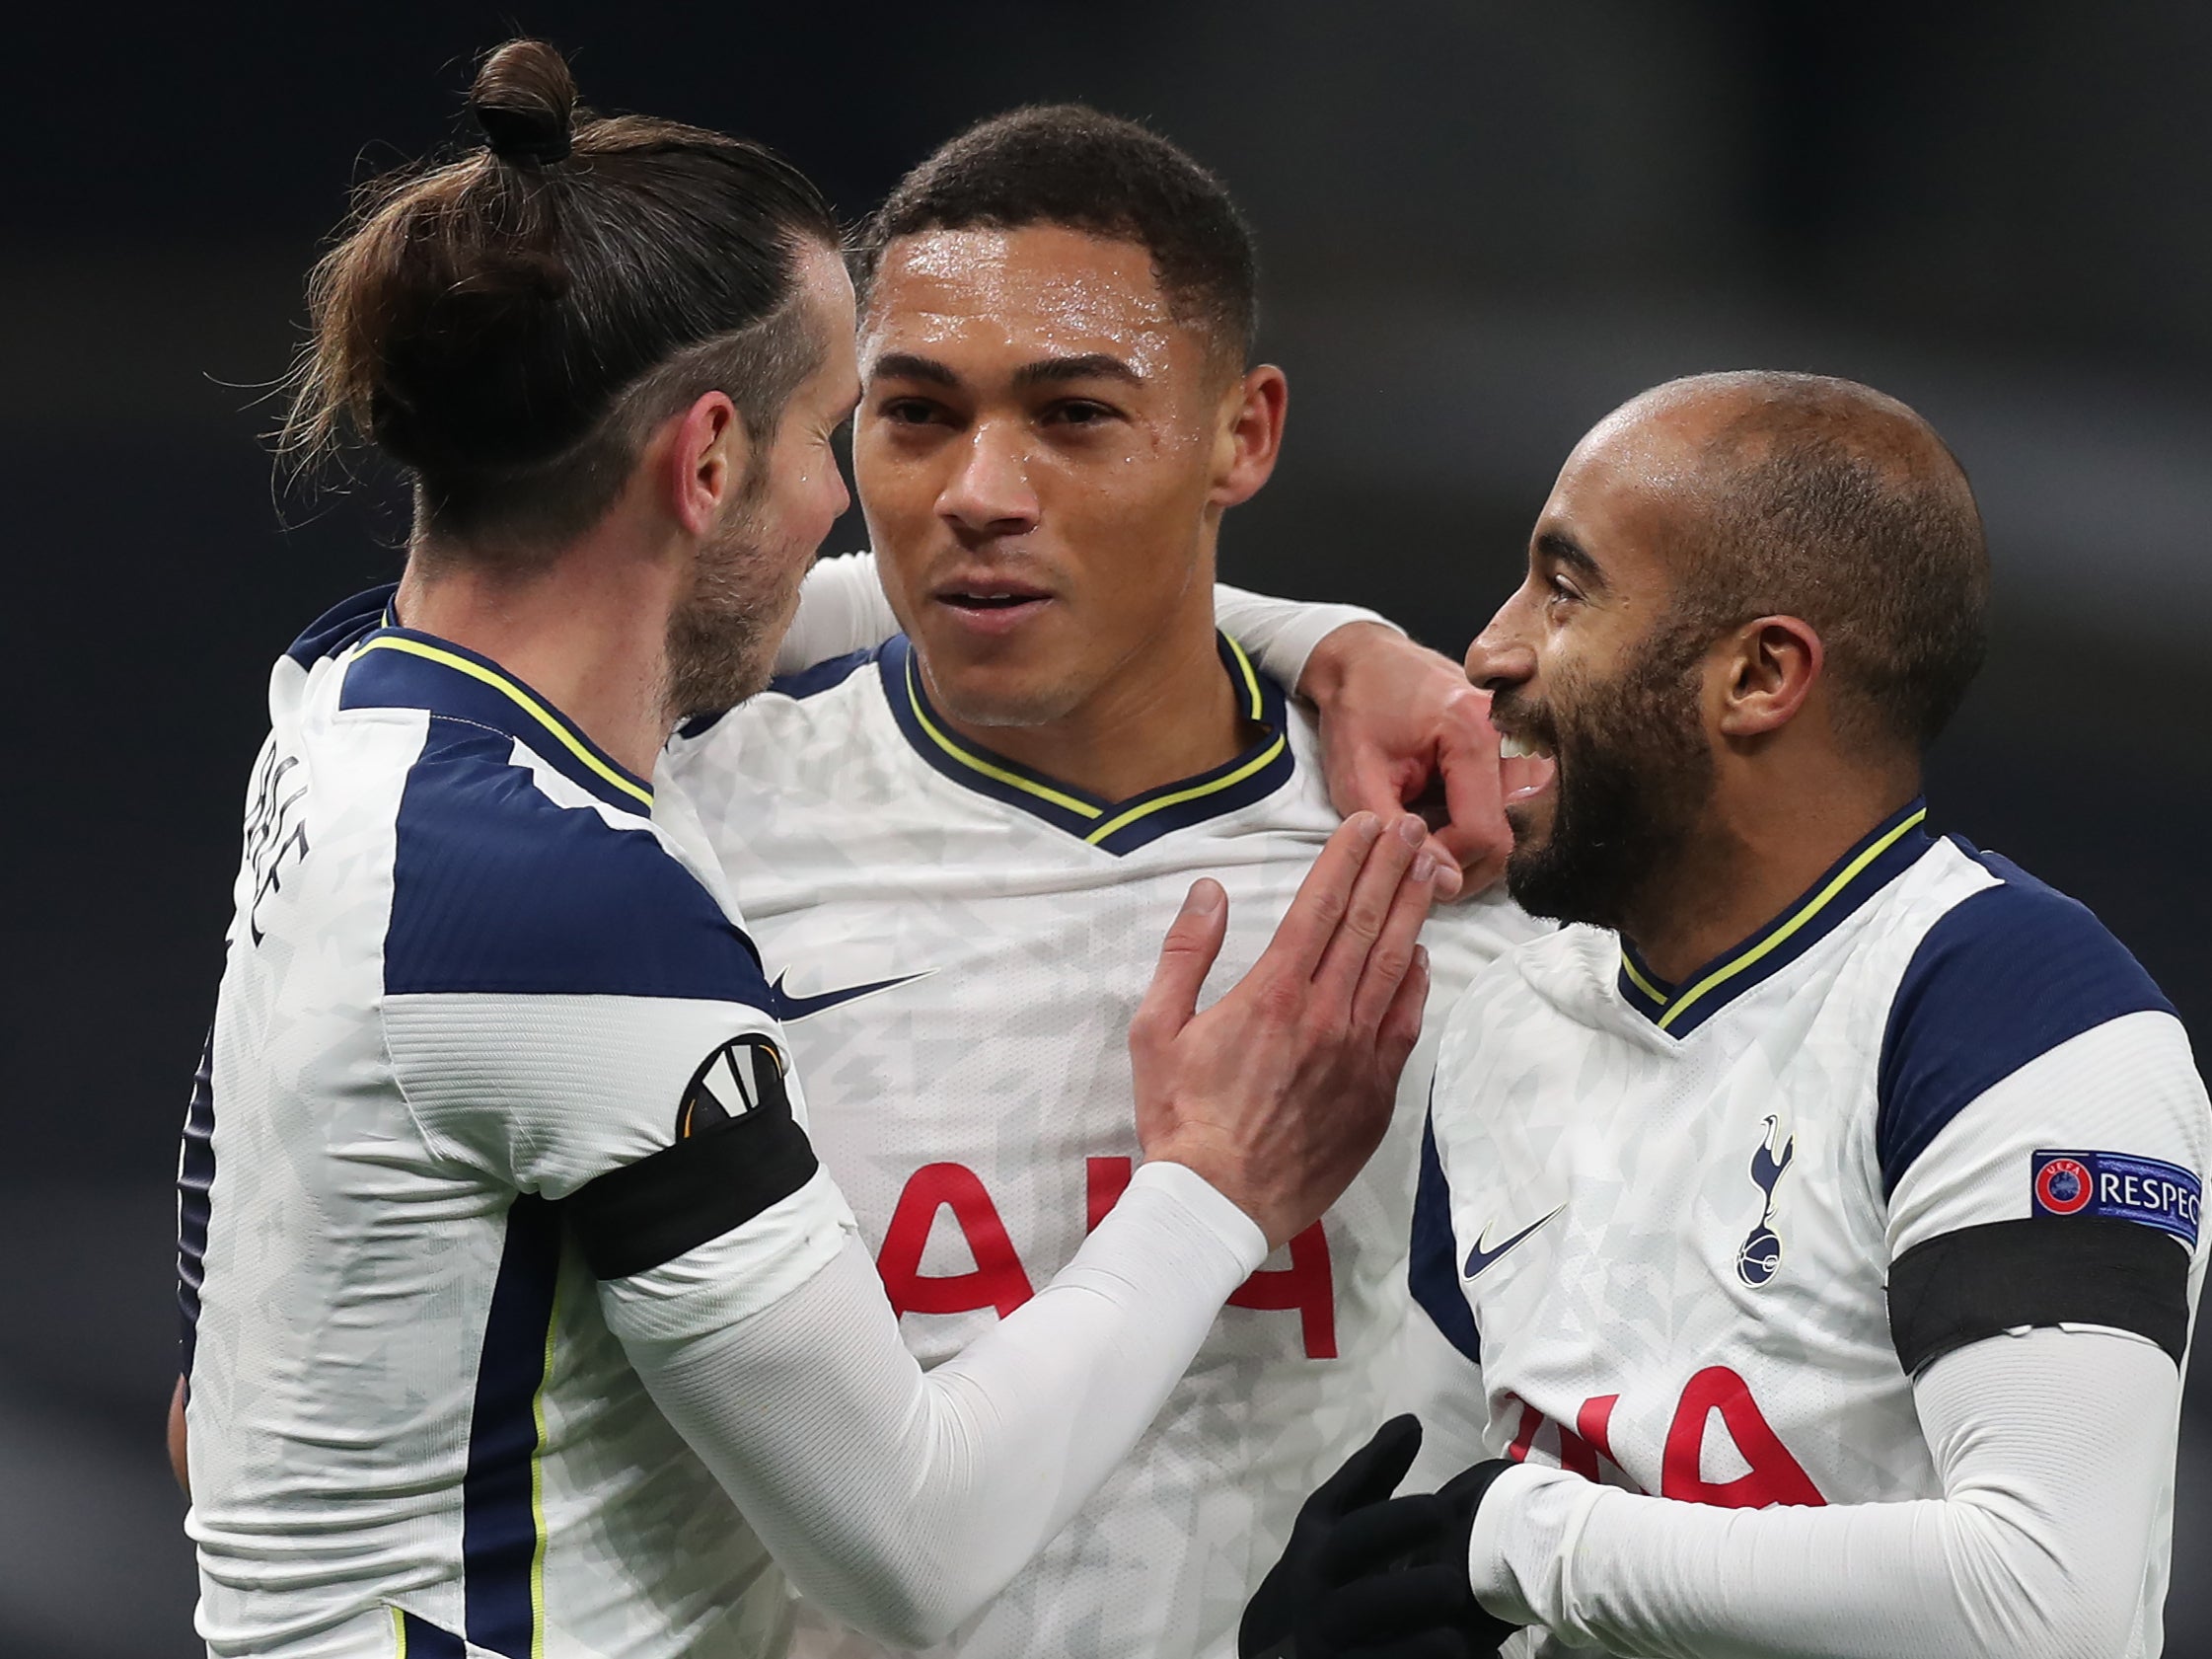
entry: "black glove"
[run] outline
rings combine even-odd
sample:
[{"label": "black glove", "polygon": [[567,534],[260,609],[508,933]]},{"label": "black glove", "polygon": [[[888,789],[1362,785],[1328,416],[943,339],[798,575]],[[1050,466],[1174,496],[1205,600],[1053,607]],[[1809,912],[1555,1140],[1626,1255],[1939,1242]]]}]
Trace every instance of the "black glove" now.
[{"label": "black glove", "polygon": [[1492,1481],[1512,1464],[1498,1459],[1465,1470],[1436,1494],[1391,1497],[1421,1446],[1421,1424],[1409,1414],[1390,1420],[1306,1501],[1282,1558],[1266,1576],[1247,1609],[1239,1629],[1239,1659],[1477,1659],[1494,1654],[1514,1628],[1485,1612],[1475,1600],[1468,1578],[1468,1547],[1474,1516]]}]

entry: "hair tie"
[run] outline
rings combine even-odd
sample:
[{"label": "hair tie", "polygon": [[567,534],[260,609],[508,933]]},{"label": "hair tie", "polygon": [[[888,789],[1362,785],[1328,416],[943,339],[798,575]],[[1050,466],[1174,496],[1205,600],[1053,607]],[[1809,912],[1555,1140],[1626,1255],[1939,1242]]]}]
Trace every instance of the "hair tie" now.
[{"label": "hair tie", "polygon": [[552,120],[544,110],[529,111],[493,106],[475,106],[472,113],[484,133],[490,153],[504,161],[527,162],[542,166],[562,161],[570,155],[573,143],[565,120]]}]

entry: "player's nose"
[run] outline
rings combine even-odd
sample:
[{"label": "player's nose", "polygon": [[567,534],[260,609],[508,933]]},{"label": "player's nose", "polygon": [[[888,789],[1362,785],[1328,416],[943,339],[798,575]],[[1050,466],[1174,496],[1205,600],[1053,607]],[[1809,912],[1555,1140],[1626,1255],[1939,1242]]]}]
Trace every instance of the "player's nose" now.
[{"label": "player's nose", "polygon": [[970,430],[961,459],[939,495],[938,512],[958,528],[973,534],[1014,535],[1034,528],[1040,515],[1040,502],[1029,477],[1029,452],[1025,433],[1012,429],[1009,424],[980,419]]},{"label": "player's nose", "polygon": [[1494,693],[1523,685],[1533,678],[1535,670],[1535,654],[1532,647],[1500,626],[1501,618],[1495,620],[1469,646],[1464,661],[1467,678],[1477,688]]}]

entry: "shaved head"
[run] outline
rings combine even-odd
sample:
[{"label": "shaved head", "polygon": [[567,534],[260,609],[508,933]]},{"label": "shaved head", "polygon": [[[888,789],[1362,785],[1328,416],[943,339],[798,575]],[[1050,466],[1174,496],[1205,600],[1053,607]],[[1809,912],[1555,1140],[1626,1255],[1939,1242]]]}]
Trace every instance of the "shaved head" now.
[{"label": "shaved head", "polygon": [[1985,653],[1989,567],[1980,515],[1963,470],[1934,429],[1905,404],[1854,381],[1806,374],[1746,371],[1694,376],[1660,385],[1623,406],[1590,435],[1631,451],[1647,490],[1666,500],[1664,554],[1675,577],[1675,625],[1705,640],[1763,615],[1794,615],[1814,627],[1825,649],[1839,737],[1854,747],[1927,746],[1954,714]]}]

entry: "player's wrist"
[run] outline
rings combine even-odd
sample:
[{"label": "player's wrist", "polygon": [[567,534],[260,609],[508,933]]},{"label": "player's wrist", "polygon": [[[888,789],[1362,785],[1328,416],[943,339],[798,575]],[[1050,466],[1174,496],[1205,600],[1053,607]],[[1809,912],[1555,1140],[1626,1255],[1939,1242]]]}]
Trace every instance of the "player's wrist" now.
[{"label": "player's wrist", "polygon": [[1328,632],[1311,647],[1294,690],[1301,698],[1325,708],[1340,696],[1350,673],[1365,655],[1379,649],[1399,647],[1415,648],[1400,630],[1380,618],[1359,615],[1341,623]]},{"label": "player's wrist", "polygon": [[1583,1510],[1608,1490],[1565,1470],[1523,1463],[1507,1465],[1485,1483],[1464,1536],[1464,1563],[1473,1598],[1486,1615],[1517,1627],[1543,1622],[1540,1613],[1523,1590],[1524,1574],[1533,1565],[1548,1570],[1578,1528]]},{"label": "player's wrist", "polygon": [[1244,1208],[1196,1169],[1177,1160],[1148,1160],[1134,1173],[1129,1190],[1156,1194],[1176,1207],[1220,1243],[1247,1272],[1257,1269],[1270,1250],[1270,1242],[1261,1225]]},{"label": "player's wrist", "polygon": [[1145,1163],[1139,1172],[1158,1167],[1172,1169],[1237,1214],[1261,1241],[1263,1255],[1297,1232],[1303,1223],[1293,1221],[1282,1196],[1270,1190],[1268,1184],[1254,1178],[1246,1160],[1232,1150],[1200,1136],[1176,1135],[1146,1148]]}]

